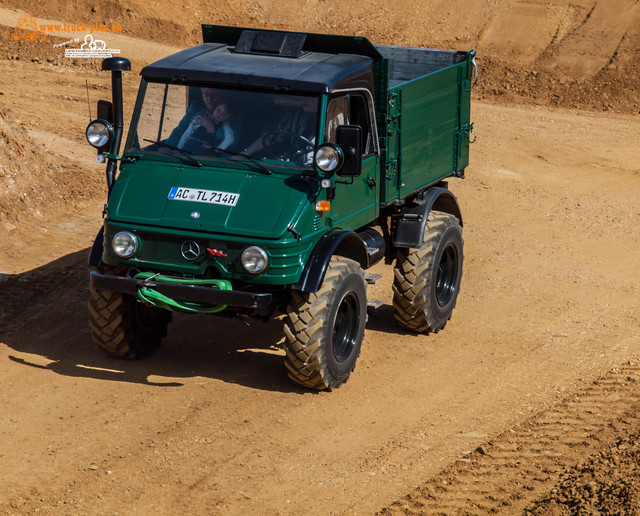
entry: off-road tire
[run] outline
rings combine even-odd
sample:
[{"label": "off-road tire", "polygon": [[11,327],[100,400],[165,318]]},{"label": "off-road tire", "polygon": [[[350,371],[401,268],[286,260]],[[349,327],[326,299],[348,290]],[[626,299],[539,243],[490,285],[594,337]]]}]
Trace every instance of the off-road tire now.
[{"label": "off-road tire", "polygon": [[[162,338],[166,336],[168,324],[171,320],[171,313],[165,310],[150,307],[139,301],[133,296],[109,291],[90,288],[90,299],[88,305],[90,317],[89,322],[94,342],[109,356],[128,359],[142,358],[151,354],[160,346]],[[119,275],[124,271],[114,268],[105,268],[97,271],[103,274]]]},{"label": "off-road tire", "polygon": [[361,349],[367,317],[366,284],[363,271],[358,263],[348,258],[333,256],[330,262],[322,285],[316,293],[293,291],[287,309],[287,316],[284,328],[286,357],[285,362],[289,376],[293,381],[306,387],[318,390],[331,390],[340,386],[347,381],[354,368]]},{"label": "off-road tire", "polygon": [[450,318],[456,303],[462,275],[463,249],[462,229],[458,219],[454,216],[443,212],[431,211],[426,222],[422,246],[417,249],[413,248],[399,249],[396,254],[396,264],[394,269],[393,298],[394,315],[399,325],[411,331],[422,333],[427,332],[436,333],[445,327]]}]

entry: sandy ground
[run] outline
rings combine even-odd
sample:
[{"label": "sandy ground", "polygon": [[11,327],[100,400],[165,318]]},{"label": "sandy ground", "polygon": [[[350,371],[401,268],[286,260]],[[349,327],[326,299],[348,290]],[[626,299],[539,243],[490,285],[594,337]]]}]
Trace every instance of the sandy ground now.
[{"label": "sandy ground", "polygon": [[[584,485],[586,513],[632,511],[638,498],[632,488],[599,508],[596,498],[603,480],[584,479],[584,470],[604,470],[594,459],[620,446],[637,448],[640,365],[640,272],[637,257],[640,246],[640,170],[637,164],[640,124],[633,101],[609,112],[531,104],[524,95],[514,102],[492,91],[503,84],[496,79],[482,88],[473,105],[476,141],[466,179],[449,182],[463,209],[466,258],[462,291],[451,323],[438,335],[418,336],[399,330],[392,319],[391,268],[380,264],[374,272],[384,273],[370,294],[386,303],[370,316],[359,365],[347,384],[333,393],[314,393],[297,388],[287,381],[280,348],[282,322],[243,322],[204,317],[176,316],[161,350],[145,361],[109,360],[93,347],[87,323],[87,253],[101,220],[104,174],[82,134],[87,121],[86,80],[93,100],[109,97],[107,76],[88,66],[10,58],[0,61],[3,148],[0,155],[3,174],[0,268],[0,464],[0,512],[8,514],[152,514],[367,514],[472,513],[570,510],[571,486]],[[634,487],[640,485],[632,460],[626,468],[612,460],[607,463]],[[125,101],[130,111],[138,80],[134,73],[125,76]],[[600,13],[598,5],[583,25]],[[396,31],[400,41],[410,32]]]}]

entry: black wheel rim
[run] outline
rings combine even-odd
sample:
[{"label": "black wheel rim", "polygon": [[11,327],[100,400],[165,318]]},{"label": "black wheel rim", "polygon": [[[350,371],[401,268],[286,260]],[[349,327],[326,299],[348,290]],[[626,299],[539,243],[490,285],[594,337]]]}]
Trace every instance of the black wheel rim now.
[{"label": "black wheel rim", "polygon": [[457,286],[458,264],[458,257],[455,246],[449,244],[444,250],[437,268],[436,289],[436,296],[438,304],[442,307],[449,303],[454,296]]},{"label": "black wheel rim", "polygon": [[333,337],[332,348],[335,359],[339,362],[343,362],[349,358],[356,344],[359,327],[359,303],[356,295],[352,292],[348,292],[341,301],[337,311],[333,328]]}]

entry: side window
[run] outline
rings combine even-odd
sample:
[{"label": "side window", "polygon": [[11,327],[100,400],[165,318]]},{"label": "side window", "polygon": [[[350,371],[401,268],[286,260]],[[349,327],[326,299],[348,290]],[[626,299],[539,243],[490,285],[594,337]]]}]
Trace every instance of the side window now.
[{"label": "side window", "polygon": [[365,156],[372,154],[374,151],[374,147],[372,138],[372,134],[370,126],[370,120],[368,113],[367,103],[362,95],[350,95],[350,116],[351,124],[361,126],[363,133],[363,152]]},{"label": "side window", "polygon": [[326,125],[325,133],[326,137],[326,141],[336,143],[336,131],[338,126],[350,124],[349,113],[349,97],[345,95],[330,100],[327,110]]},{"label": "side window", "polygon": [[363,134],[363,148],[365,156],[372,154],[375,149],[368,110],[368,106],[363,96],[358,94],[352,94],[336,97],[330,100],[327,109],[325,136],[325,141],[336,143],[336,131],[338,126],[343,125],[358,125],[362,128]]}]

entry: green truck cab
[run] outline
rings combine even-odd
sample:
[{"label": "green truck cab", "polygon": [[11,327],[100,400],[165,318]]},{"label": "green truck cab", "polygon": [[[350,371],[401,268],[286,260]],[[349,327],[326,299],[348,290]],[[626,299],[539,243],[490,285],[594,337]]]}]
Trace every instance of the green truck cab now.
[{"label": "green truck cab", "polygon": [[98,102],[98,118],[87,126],[87,140],[98,149],[98,161],[107,162],[108,201],[104,221],[90,254],[90,324],[95,342],[112,357],[141,358],[153,352],[167,332],[172,311],[264,318],[285,314],[285,365],[292,381],[318,390],[337,388],[348,379],[359,356],[367,318],[367,307],[377,303],[367,298],[367,286],[380,276],[365,271],[383,259],[394,266],[394,315],[401,327],[418,332],[439,332],[450,318],[459,292],[463,259],[462,220],[459,205],[444,179],[464,176],[469,154],[471,83],[475,68],[475,51],[466,52],[372,45],[366,38],[203,25],[203,44],[171,55],[142,69],[142,81],[123,151],[122,71],[131,69],[129,61],[119,56],[103,60],[103,69],[112,71],[112,102]]}]

